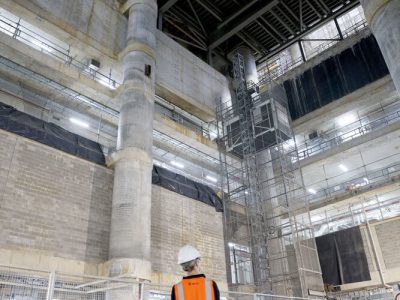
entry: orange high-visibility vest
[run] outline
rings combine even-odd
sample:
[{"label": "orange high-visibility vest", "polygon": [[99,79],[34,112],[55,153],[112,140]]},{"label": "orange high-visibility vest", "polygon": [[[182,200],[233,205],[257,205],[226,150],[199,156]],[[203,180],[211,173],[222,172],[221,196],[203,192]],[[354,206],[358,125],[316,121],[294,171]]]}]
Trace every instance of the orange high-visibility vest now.
[{"label": "orange high-visibility vest", "polygon": [[214,292],[213,281],[204,277],[195,277],[193,278],[185,278],[180,282],[174,285],[174,292],[176,300],[215,300],[215,296]]}]

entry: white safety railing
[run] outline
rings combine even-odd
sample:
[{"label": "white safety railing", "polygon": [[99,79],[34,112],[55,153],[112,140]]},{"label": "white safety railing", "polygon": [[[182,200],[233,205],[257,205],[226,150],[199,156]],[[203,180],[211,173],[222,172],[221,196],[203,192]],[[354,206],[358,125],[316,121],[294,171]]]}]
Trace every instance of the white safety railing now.
[{"label": "white safety railing", "polygon": [[144,299],[143,290],[144,283],[134,278],[108,278],[92,276],[83,276],[71,275],[20,268],[0,266],[0,299],[36,300],[68,300],[73,299],[90,300],[111,299],[109,300],[126,299]]},{"label": "white safety railing", "polygon": [[[296,58],[286,56],[282,56],[278,54],[278,55],[261,64],[258,71],[261,78],[267,77],[275,79],[283,75],[287,72],[296,67],[304,63],[304,59],[300,56]],[[307,60],[321,53],[335,45],[338,41],[340,37],[339,34],[331,38],[332,39],[322,43],[313,49],[312,52],[307,53]],[[356,23],[343,31],[342,30],[342,35],[343,39],[360,32],[367,28],[367,23],[365,19],[363,19]]]},{"label": "white safety railing", "polygon": [[337,129],[329,133],[324,133],[324,137],[317,140],[316,141],[308,140],[303,143],[297,145],[298,152],[300,161],[301,160],[334,148],[344,143],[369,133],[385,127],[391,124],[398,122],[400,119],[400,109],[392,112],[388,112],[383,116],[370,121],[368,116],[359,120],[342,128]]},{"label": "white safety railing", "polygon": [[[395,182],[400,181],[400,164],[395,160],[400,158],[400,154],[382,158],[373,163],[350,170],[347,172],[333,177],[320,179],[322,180],[307,186],[315,191],[313,194],[309,193],[308,198],[310,203],[319,203],[325,199],[337,197],[345,193],[358,193],[378,187],[389,182]],[[381,168],[371,169],[375,166],[381,164],[387,163],[388,166]],[[315,188],[320,186],[322,185],[328,185],[324,188]],[[334,183],[329,183],[330,179]]]},{"label": "white safety railing", "polygon": [[0,14],[0,31],[16,39],[33,48],[37,49],[46,54],[66,64],[67,65],[75,68],[82,74],[97,81],[102,84],[112,89],[115,89],[121,84],[111,77],[111,69],[110,74],[106,75],[92,68],[89,68],[88,64],[76,60],[72,55],[70,46],[60,42],[58,43],[55,38],[54,41],[36,32],[28,27],[34,27],[20,18],[18,21],[13,20],[4,15]]},{"label": "white safety railing", "polygon": [[[31,269],[12,267],[0,265],[0,300],[6,299],[21,300],[112,300],[128,299],[137,300],[158,300],[163,299],[167,300],[171,299],[171,286],[160,285],[156,285],[133,278],[88,276],[84,275],[71,275],[53,272],[49,272]],[[228,291],[220,291],[221,299],[230,300],[239,299],[243,300],[247,299],[252,300],[305,300],[309,298],[303,298],[257,293],[248,293]]]}]

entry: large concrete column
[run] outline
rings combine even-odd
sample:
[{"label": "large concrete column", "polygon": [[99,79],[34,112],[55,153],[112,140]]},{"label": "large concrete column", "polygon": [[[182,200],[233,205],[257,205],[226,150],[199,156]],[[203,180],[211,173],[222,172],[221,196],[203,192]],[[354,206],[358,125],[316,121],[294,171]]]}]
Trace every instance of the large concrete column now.
[{"label": "large concrete column", "polygon": [[150,279],[151,274],[150,251],[151,227],[151,185],[152,163],[152,138],[155,89],[155,60],[157,8],[156,0],[128,0],[125,4],[125,8],[129,10],[129,14],[126,46],[120,55],[124,70],[124,80],[119,96],[121,103],[117,145],[117,149],[109,158],[109,164],[115,168],[109,255],[108,270],[110,276],[123,275],[145,279]]},{"label": "large concrete column", "polygon": [[377,41],[385,60],[397,90],[400,94],[400,0],[360,0],[368,23]]},{"label": "large concrete column", "polygon": [[254,83],[258,83],[258,75],[257,71],[255,58],[252,52],[249,48],[245,46],[241,46],[234,52],[238,52],[243,56],[245,67],[245,75],[246,81],[249,85],[250,80]]}]

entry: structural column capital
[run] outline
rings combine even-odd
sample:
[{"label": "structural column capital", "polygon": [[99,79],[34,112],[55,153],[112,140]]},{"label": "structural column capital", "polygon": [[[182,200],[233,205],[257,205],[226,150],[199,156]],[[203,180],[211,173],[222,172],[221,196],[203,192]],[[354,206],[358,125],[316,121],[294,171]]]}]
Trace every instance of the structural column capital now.
[{"label": "structural column capital", "polygon": [[390,2],[393,0],[361,0],[361,2],[364,12],[367,21],[370,27],[371,25],[372,27],[372,22],[377,12],[384,7]]},{"label": "structural column capital", "polygon": [[148,45],[145,44],[137,41],[131,41],[128,41],[126,47],[119,53],[118,57],[120,61],[129,53],[135,51],[137,51],[145,53],[155,60],[156,58],[156,53],[154,49]]},{"label": "structural column capital", "polygon": [[106,159],[106,163],[108,167],[112,167],[118,162],[122,160],[129,160],[138,161],[150,165],[148,166],[152,166],[152,158],[150,154],[143,150],[138,148],[130,147],[128,148],[122,149],[114,152],[109,155]]},{"label": "structural column capital", "polygon": [[141,4],[143,5],[147,5],[156,10],[157,10],[157,4],[156,0],[128,0],[123,4],[121,5],[119,9],[122,14],[126,13],[129,9],[135,5]]},{"label": "structural column capital", "polygon": [[118,97],[121,97],[121,95],[130,91],[138,92],[142,92],[145,96],[145,99],[151,103],[152,105],[154,102],[154,92],[151,86],[143,84],[143,81],[137,80],[125,80],[118,91]]}]

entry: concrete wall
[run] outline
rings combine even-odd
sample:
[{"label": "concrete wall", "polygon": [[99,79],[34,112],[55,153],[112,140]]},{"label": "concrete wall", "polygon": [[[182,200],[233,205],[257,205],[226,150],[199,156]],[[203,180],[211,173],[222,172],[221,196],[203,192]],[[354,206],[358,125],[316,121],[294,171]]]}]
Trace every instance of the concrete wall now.
[{"label": "concrete wall", "polygon": [[230,96],[227,78],[221,74],[163,33],[159,31],[157,33],[157,64],[156,93],[177,105],[201,117],[205,120],[211,120],[215,114],[216,102],[220,97],[227,100]]},{"label": "concrete wall", "polygon": [[[122,80],[122,67],[117,59],[118,55],[125,46],[125,39],[127,22],[126,18],[113,7],[101,0],[75,1],[54,0],[56,1],[42,0],[22,1],[0,0],[1,6],[53,36],[72,46],[71,51],[72,56],[76,55],[80,59],[91,57],[98,58],[102,65],[101,71],[108,74],[109,70],[113,69],[114,78]],[[229,92],[228,83],[225,77],[189,51],[161,32],[157,30],[157,60],[156,93],[162,97],[200,117],[204,120],[209,121],[213,119],[215,115],[216,100],[221,97],[225,99],[229,98]]]},{"label": "concrete wall", "polygon": [[[0,132],[0,264],[48,270],[54,269],[63,272],[78,274],[96,274],[105,275],[103,262],[108,259],[108,247],[111,211],[113,171],[35,142],[4,131]],[[203,255],[202,263],[204,271],[224,285],[226,281],[223,241],[222,214],[217,212],[210,206],[153,185],[152,207],[152,246],[153,282],[157,284],[170,284],[176,281],[182,273],[176,263],[176,257],[179,247],[186,243],[196,244]]]}]

